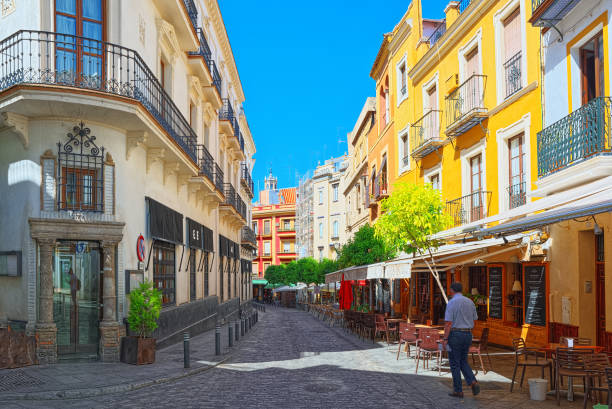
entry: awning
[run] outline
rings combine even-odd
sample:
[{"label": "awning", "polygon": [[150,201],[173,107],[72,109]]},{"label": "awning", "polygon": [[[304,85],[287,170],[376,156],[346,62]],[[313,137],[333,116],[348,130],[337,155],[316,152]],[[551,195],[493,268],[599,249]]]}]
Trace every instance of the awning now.
[{"label": "awning", "polygon": [[537,229],[547,225],[553,224],[562,221],[589,216],[612,211],[612,188],[563,206],[510,222],[500,224],[496,226],[478,231],[479,234],[488,235],[509,234]]},{"label": "awning", "polygon": [[254,279],[253,281],[252,279],[252,284],[255,285],[267,285],[268,283],[268,281],[264,279]]}]

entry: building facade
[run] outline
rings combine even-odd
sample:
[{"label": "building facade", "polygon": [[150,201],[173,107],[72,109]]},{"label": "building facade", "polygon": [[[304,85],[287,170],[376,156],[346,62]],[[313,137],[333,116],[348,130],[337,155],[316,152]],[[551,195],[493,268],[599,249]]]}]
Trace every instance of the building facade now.
[{"label": "building facade", "polygon": [[313,182],[311,178],[306,175],[300,179],[297,192],[296,215],[296,245],[298,258],[314,257],[313,237],[314,231],[314,209]]},{"label": "building facade", "polygon": [[370,134],[376,132],[376,101],[374,97],[368,97],[352,131],[347,134],[348,154],[348,165],[346,170],[343,175],[341,184],[345,202],[346,226],[347,240],[350,239],[359,228],[370,222],[369,205],[369,196],[367,183],[368,177],[368,142]]},{"label": "building facade", "polygon": [[36,335],[38,362],[56,363],[58,356],[118,361],[120,336],[127,332],[123,321],[128,311],[127,293],[143,280],[149,280],[162,292],[163,308],[156,337],[161,344],[174,341],[171,335],[189,328],[205,314],[215,312],[221,302],[241,303],[250,299],[249,260],[241,258],[242,227],[250,223],[253,186],[250,176],[255,146],[242,108],[244,94],[218,4],[207,0],[146,0],[122,2],[84,0],[60,2],[45,1],[26,5],[16,1],[14,8],[3,8],[0,20],[1,55],[0,60],[0,176],[0,190],[12,198],[8,206],[0,206],[0,263],[7,266],[0,278],[0,316],[3,322],[24,322],[27,333]]},{"label": "building facade", "polygon": [[317,166],[314,171],[312,181],[313,203],[313,243],[314,257],[318,260],[325,258],[336,259],[338,251],[342,245],[346,243],[346,211],[345,198],[342,192],[341,184],[343,175],[346,171],[348,164],[347,155],[330,159],[322,165]]}]

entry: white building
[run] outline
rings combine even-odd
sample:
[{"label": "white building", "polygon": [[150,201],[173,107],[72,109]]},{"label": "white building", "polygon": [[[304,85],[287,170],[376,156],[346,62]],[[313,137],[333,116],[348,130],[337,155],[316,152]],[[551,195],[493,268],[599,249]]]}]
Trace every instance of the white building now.
[{"label": "white building", "polygon": [[215,312],[219,303],[228,302],[237,304],[219,311],[237,311],[239,301],[250,300],[250,252],[241,250],[241,228],[250,224],[253,187],[250,175],[255,147],[242,107],[245,98],[219,7],[214,0],[46,1],[3,1],[0,21],[0,193],[0,321],[26,322],[26,332],[38,335],[37,355],[40,362],[55,362],[59,355],[117,360],[128,306],[126,293],[139,281],[150,280],[162,291],[164,307],[156,337],[161,344],[177,340],[171,335],[190,329],[192,334],[215,325],[213,321],[201,321]]}]

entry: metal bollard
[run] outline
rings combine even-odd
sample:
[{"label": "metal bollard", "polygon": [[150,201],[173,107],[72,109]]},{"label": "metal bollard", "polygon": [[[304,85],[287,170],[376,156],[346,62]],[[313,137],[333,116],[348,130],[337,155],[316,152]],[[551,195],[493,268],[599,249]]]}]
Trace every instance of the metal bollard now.
[{"label": "metal bollard", "polygon": [[221,328],[220,323],[217,322],[215,329],[215,349],[216,355],[221,355]]},{"label": "metal bollard", "polygon": [[240,326],[241,336],[244,337],[245,331],[244,320],[242,317],[240,320]]},{"label": "metal bollard", "polygon": [[235,340],[236,341],[238,341],[240,337],[239,330],[239,324],[237,319],[236,321],[234,321]]},{"label": "metal bollard", "polygon": [[184,368],[189,368],[190,366],[190,336],[188,332],[186,332],[182,335],[184,335]]},{"label": "metal bollard", "polygon": [[228,324],[228,331],[229,347],[231,348],[233,345],[233,327],[230,321]]}]

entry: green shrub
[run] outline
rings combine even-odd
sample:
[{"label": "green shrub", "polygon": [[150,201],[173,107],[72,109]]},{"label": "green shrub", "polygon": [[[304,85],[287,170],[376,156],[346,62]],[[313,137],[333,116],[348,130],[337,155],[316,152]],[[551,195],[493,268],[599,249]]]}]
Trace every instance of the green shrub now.
[{"label": "green shrub", "polygon": [[152,282],[145,281],[136,289],[131,291],[129,295],[130,305],[128,317],[128,321],[130,329],[138,334],[139,337],[149,337],[154,330],[158,327],[157,322],[160,315],[162,301],[162,297],[161,293],[158,289],[154,288]]}]

